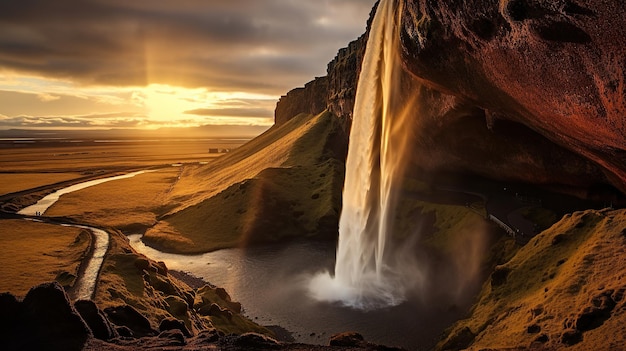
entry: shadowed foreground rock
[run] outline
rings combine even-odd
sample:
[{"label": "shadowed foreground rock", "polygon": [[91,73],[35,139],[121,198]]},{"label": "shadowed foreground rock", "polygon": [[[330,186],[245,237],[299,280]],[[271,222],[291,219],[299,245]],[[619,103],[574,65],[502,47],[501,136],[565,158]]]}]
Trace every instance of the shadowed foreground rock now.
[{"label": "shadowed foreground rock", "polygon": [[3,294],[0,300],[0,319],[1,325],[0,336],[3,350],[81,350],[88,339],[94,336],[78,313],[71,304],[64,290],[57,282],[40,285],[32,288],[21,302],[9,294]]},{"label": "shadowed foreground rock", "polygon": [[[359,334],[347,333],[335,337],[330,346],[310,345],[280,342],[268,336],[250,332],[239,335],[231,334],[227,335],[213,328],[202,330],[193,336],[182,321],[171,318],[162,319],[159,327],[160,333],[150,327],[150,323],[136,309],[126,305],[106,309],[104,313],[91,301],[77,301],[74,306],[59,283],[53,282],[33,287],[22,302],[10,293],[0,293],[0,347],[3,351],[32,350],[72,351],[87,350],[146,350],[163,349],[172,351],[181,350],[223,350],[227,351],[254,350],[396,350],[365,342]],[[226,292],[221,289],[220,294],[227,298]]]}]

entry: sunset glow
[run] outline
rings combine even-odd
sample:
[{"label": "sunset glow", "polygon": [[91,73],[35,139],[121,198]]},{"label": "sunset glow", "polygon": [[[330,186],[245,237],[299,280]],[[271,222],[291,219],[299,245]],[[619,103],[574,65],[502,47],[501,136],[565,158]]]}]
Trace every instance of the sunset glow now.
[{"label": "sunset glow", "polygon": [[268,126],[273,123],[273,111],[279,97],[295,87],[302,86],[313,77],[325,74],[326,64],[346,43],[363,33],[365,23],[374,0],[336,0],[312,4],[302,0],[288,2],[272,0],[262,2],[247,0],[205,2],[192,0],[178,3],[163,1],[111,2],[63,0],[56,2],[41,2],[34,6],[30,3],[4,2],[0,4],[0,129],[55,129],[134,128],[149,129],[206,125],[247,125]]}]

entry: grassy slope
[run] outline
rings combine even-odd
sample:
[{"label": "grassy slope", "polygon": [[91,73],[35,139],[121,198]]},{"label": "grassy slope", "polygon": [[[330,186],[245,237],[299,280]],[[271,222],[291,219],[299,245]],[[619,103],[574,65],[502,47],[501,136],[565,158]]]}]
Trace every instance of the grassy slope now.
[{"label": "grassy slope", "polygon": [[345,141],[338,121],[332,114],[325,112],[317,116],[299,115],[280,127],[273,127],[265,133],[238,149],[203,167],[187,167],[172,192],[172,198],[178,207],[145,234],[144,241],[163,250],[184,253],[195,253],[257,242],[277,240],[285,237],[331,235],[336,235],[337,222],[339,213],[341,187],[343,182]]},{"label": "grassy slope", "polygon": [[485,285],[477,303],[468,319],[458,322],[444,341],[439,345],[440,349],[458,349],[470,345],[471,350],[540,346],[558,349],[568,346],[568,350],[614,350],[626,344],[626,307],[624,299],[626,288],[626,258],[624,254],[626,219],[626,210],[608,211],[599,211],[588,210],[565,216],[557,223],[534,238],[509,261],[500,266]]},{"label": "grassy slope", "polygon": [[81,260],[89,248],[90,238],[89,233],[81,229],[21,220],[0,220],[0,282],[0,292],[8,291],[18,296],[24,296],[32,286],[55,280],[66,287],[73,285]]}]

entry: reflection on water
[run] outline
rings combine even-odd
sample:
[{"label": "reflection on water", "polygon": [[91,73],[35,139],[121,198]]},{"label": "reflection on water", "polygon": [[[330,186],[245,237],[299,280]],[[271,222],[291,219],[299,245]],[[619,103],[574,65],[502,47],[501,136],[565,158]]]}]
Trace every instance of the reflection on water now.
[{"label": "reflection on water", "polygon": [[95,241],[93,245],[93,253],[86,266],[83,274],[79,274],[75,286],[75,300],[89,300],[92,298],[95,288],[99,272],[109,245],[109,234],[104,230],[87,226],[62,224],[64,226],[75,227],[90,230],[93,234]]},{"label": "reflection on water", "polygon": [[317,301],[309,297],[307,287],[311,277],[323,269],[332,270],[335,262],[335,242],[293,242],[288,244],[242,249],[228,249],[200,255],[180,255],[163,253],[144,245],[139,234],[128,236],[134,249],[155,260],[164,261],[168,268],[188,272],[227,290],[234,300],[241,302],[248,317],[263,325],[279,325],[292,332],[297,342],[327,344],[331,334],[347,331],[358,331],[370,342],[400,346],[414,350],[429,349],[443,330],[462,313],[445,304],[423,303],[417,296],[398,306],[367,312]]}]

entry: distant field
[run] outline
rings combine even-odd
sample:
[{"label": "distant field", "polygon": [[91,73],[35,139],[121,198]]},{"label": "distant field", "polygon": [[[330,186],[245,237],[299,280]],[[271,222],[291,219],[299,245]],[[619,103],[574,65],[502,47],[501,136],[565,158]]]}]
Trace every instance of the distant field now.
[{"label": "distant field", "polygon": [[88,248],[91,236],[83,229],[19,220],[0,220],[0,292],[10,292],[18,296],[24,296],[32,286],[57,279],[63,284],[73,284],[73,278],[76,274],[82,257]]},{"label": "distant field", "polygon": [[5,141],[0,142],[0,172],[87,172],[96,170],[122,168],[136,168],[176,163],[208,162],[221,154],[212,151],[227,149],[235,149],[247,140],[177,139],[175,140],[104,140],[98,142],[92,141],[71,140],[63,141],[40,141],[28,143],[9,142]]},{"label": "distant field", "polygon": [[0,195],[29,189],[45,185],[64,181],[80,177],[81,173],[0,173]]},{"label": "distant field", "polygon": [[138,175],[132,178],[112,181],[63,195],[57,202],[46,211],[46,216],[65,216],[74,218],[82,222],[110,226],[126,230],[139,229],[151,226],[156,222],[156,216],[164,213],[167,209],[167,195],[176,182],[184,167],[169,167],[163,169]]}]

